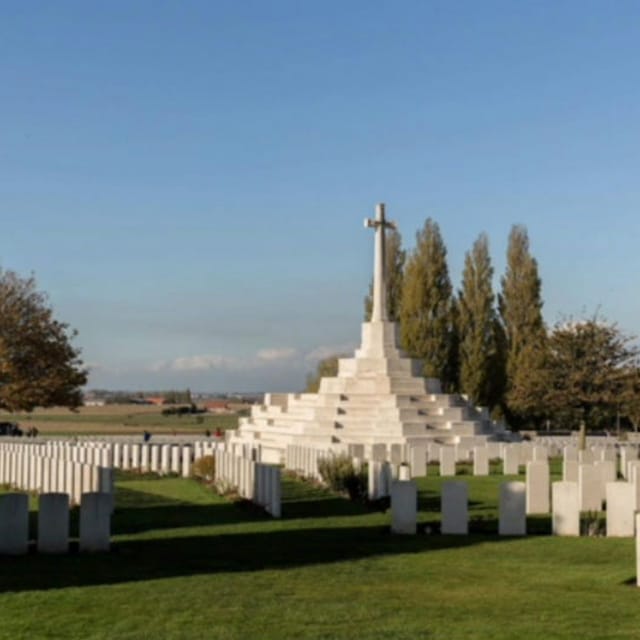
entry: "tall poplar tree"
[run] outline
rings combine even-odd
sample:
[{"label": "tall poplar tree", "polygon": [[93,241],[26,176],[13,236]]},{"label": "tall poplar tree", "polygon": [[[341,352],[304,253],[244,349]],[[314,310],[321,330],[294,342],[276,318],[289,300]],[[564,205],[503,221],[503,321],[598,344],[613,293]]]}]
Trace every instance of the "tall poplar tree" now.
[{"label": "tall poplar tree", "polygon": [[423,375],[440,379],[444,389],[450,391],[457,390],[457,360],[455,316],[455,307],[446,259],[447,252],[437,224],[431,219],[427,219],[422,230],[418,231],[416,238],[416,245],[407,262],[405,268],[401,302],[400,317],[402,346],[412,357],[421,358],[424,362]]},{"label": "tall poplar tree", "polygon": [[535,420],[544,414],[544,371],[546,364],[546,330],[542,316],[541,280],[539,276],[537,262],[530,252],[528,235],[525,226],[514,225],[510,233],[507,254],[507,270],[501,281],[502,292],[499,298],[499,309],[505,336],[505,357],[506,379],[505,412],[514,427]]},{"label": "tall poplar tree", "polygon": [[483,233],[476,240],[471,251],[466,253],[461,288],[458,298],[458,329],[460,368],[460,390],[471,398],[474,403],[492,408],[499,402],[504,384],[504,377],[499,344],[497,314],[494,306],[495,298],[492,287],[493,269],[490,256],[487,236]]},{"label": "tall poplar tree", "polygon": [[[399,314],[402,291],[403,274],[406,256],[406,251],[402,249],[402,241],[401,234],[397,231],[392,229],[386,231],[385,246],[385,267],[387,298],[387,311],[390,320],[395,321],[399,320]],[[365,320],[369,321],[371,317],[373,302],[373,282],[370,283],[369,293],[365,298]]]}]

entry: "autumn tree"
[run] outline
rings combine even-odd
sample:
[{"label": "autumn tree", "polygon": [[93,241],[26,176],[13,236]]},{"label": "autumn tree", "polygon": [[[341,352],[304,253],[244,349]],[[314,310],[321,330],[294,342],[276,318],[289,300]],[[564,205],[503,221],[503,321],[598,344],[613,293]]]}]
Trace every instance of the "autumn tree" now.
[{"label": "autumn tree", "polygon": [[[389,229],[386,232],[385,243],[385,268],[387,301],[387,310],[390,321],[397,321],[399,316],[402,292],[403,273],[406,256],[406,251],[402,249],[402,240],[401,235],[397,230]],[[365,320],[369,321],[371,317],[373,302],[373,282],[370,283],[369,293],[365,298]]]},{"label": "autumn tree", "polygon": [[627,384],[619,406],[620,414],[626,418],[632,426],[635,432],[638,432],[640,427],[640,368],[639,363],[635,363],[627,368]]},{"label": "autumn tree", "polygon": [[457,351],[455,317],[456,311],[446,258],[447,252],[437,224],[429,218],[416,237],[416,245],[406,264],[403,282],[400,313],[401,337],[402,345],[409,355],[424,360],[423,376],[439,378],[444,389],[451,391],[457,389]]},{"label": "autumn tree", "polygon": [[81,387],[86,383],[87,373],[80,358],[80,350],[70,343],[77,333],[66,324],[55,319],[46,295],[38,291],[33,277],[23,278],[14,272],[0,269],[0,408],[9,411],[29,411],[39,406],[61,406],[76,407],[82,402]]},{"label": "autumn tree", "polygon": [[637,370],[638,348],[631,337],[625,334],[614,324],[595,317],[577,322],[569,321],[555,326],[548,340],[548,356],[545,376],[546,386],[545,402],[548,410],[552,412],[555,420],[569,427],[578,427],[583,421],[587,428],[610,426],[620,408],[634,406],[629,403],[637,396]]},{"label": "autumn tree", "polygon": [[504,377],[499,336],[500,328],[494,305],[495,299],[492,286],[493,270],[490,259],[488,237],[482,233],[475,242],[471,251],[466,254],[462,280],[462,287],[459,293],[457,307],[460,368],[460,390],[469,396],[475,404],[493,408],[501,398],[504,382]]},{"label": "autumn tree", "polygon": [[337,376],[338,370],[338,360],[347,356],[344,355],[331,355],[320,360],[317,365],[315,372],[308,374],[307,377],[305,392],[312,393],[317,393],[320,385],[321,379],[325,377],[333,377]]},{"label": "autumn tree", "polygon": [[504,332],[505,352],[506,389],[504,407],[507,418],[513,427],[542,418],[542,377],[545,365],[546,349],[546,330],[542,315],[541,280],[539,276],[537,262],[530,252],[528,235],[525,227],[515,224],[510,233],[507,254],[507,270],[501,281],[502,291],[499,297],[499,310]]}]

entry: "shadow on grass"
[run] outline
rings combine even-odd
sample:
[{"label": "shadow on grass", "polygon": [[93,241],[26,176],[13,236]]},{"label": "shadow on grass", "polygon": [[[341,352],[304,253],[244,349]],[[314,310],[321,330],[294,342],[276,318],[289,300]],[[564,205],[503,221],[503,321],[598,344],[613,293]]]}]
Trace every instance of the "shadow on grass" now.
[{"label": "shadow on grass", "polygon": [[[220,502],[209,504],[195,504],[190,501],[124,487],[117,487],[117,506],[112,518],[112,530],[114,534],[130,534],[154,530],[171,529],[271,520],[264,510],[248,501]],[[283,483],[283,520],[324,517],[333,517],[363,515],[372,512],[364,504],[352,502],[321,487],[296,480],[285,479]]]},{"label": "shadow on grass", "polygon": [[434,552],[442,549],[467,547],[479,543],[508,541],[494,536],[393,536],[387,526],[376,526],[292,529],[229,533],[211,535],[124,540],[113,543],[111,554],[81,554],[74,552],[64,556],[29,555],[3,558],[0,579],[0,593],[105,585],[206,574],[276,570],[409,553]]},{"label": "shadow on grass", "polygon": [[118,488],[118,504],[112,516],[112,531],[114,535],[139,533],[147,531],[218,525],[265,520],[271,519],[263,510],[248,502],[225,502],[202,505],[125,488]]}]

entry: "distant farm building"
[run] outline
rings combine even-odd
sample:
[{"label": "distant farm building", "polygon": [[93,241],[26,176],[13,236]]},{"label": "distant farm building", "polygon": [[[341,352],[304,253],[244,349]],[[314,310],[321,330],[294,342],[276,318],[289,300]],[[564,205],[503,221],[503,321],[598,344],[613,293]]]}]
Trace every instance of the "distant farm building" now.
[{"label": "distant farm building", "polygon": [[88,399],[84,400],[83,405],[87,407],[102,407],[106,405],[106,401],[103,399]]},{"label": "distant farm building", "polygon": [[204,408],[210,413],[221,414],[231,414],[235,412],[231,409],[228,403],[224,401],[208,401],[203,403]]}]

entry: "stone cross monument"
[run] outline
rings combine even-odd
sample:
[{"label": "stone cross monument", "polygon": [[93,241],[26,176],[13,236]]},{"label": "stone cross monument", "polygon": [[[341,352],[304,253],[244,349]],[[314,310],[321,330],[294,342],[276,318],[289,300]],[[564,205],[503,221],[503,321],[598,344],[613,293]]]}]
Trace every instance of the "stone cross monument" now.
[{"label": "stone cross monument", "polygon": [[375,219],[364,219],[364,226],[367,228],[375,228],[374,272],[373,295],[373,302],[371,318],[372,322],[388,322],[387,305],[386,278],[386,263],[385,234],[387,228],[396,229],[396,223],[386,220],[385,215],[385,205],[381,203],[376,206],[376,215]]},{"label": "stone cross monument", "polygon": [[375,229],[373,299],[371,320],[362,324],[362,341],[353,358],[339,358],[337,375],[322,378],[317,393],[288,394],[266,394],[264,403],[252,406],[250,417],[241,418],[239,428],[229,441],[230,445],[241,444],[259,447],[262,462],[297,464],[291,456],[299,456],[289,445],[298,445],[326,450],[336,446],[358,445],[368,459],[374,457],[374,444],[386,451],[389,445],[410,445],[419,448],[424,462],[427,443],[480,446],[505,430],[492,424],[487,414],[478,410],[459,396],[443,394],[438,380],[422,377],[422,362],[407,357],[399,347],[398,324],[389,319],[387,308],[385,237],[387,229],[396,229],[396,224],[385,220],[385,204],[377,204],[375,218],[364,220],[365,227]]}]

